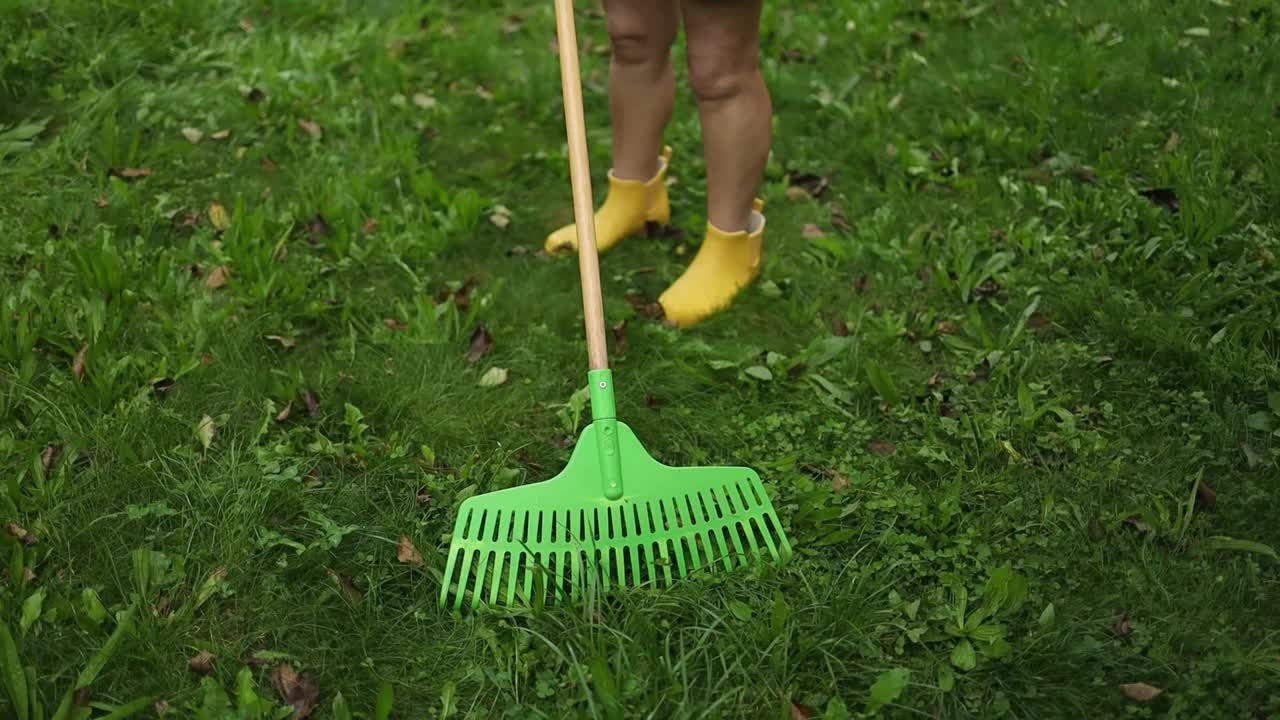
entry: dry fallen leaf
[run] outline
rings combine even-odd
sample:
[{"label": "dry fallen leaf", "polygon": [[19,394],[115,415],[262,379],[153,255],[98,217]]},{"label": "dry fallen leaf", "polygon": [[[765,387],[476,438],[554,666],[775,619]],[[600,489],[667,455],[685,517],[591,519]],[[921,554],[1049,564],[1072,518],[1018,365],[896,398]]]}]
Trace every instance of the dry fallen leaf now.
[{"label": "dry fallen leaf", "polygon": [[809,720],[814,717],[813,710],[805,705],[792,702],[790,705],[790,720]]},{"label": "dry fallen leaf", "polygon": [[319,406],[319,398],[311,389],[305,389],[302,393],[302,399],[309,416],[314,416],[317,414]]},{"label": "dry fallen leaf", "polygon": [[796,202],[812,199],[812,197],[808,191],[802,187],[794,186],[789,186],[785,192],[786,199]]},{"label": "dry fallen leaf", "polygon": [[230,129],[223,129],[215,132],[210,135],[210,139],[219,141],[228,139],[231,133]]},{"label": "dry fallen leaf", "polygon": [[255,26],[252,20],[248,18],[241,18],[239,22],[239,26],[243,31],[247,32],[251,32]]},{"label": "dry fallen leaf", "polygon": [[1195,501],[1195,509],[1202,510],[1212,508],[1216,503],[1217,492],[1202,481],[1198,482]]},{"label": "dry fallen leaf", "polygon": [[1130,637],[1133,633],[1133,629],[1130,622],[1130,614],[1127,610],[1113,627],[1113,632],[1122,639]]},{"label": "dry fallen leaf", "polygon": [[416,547],[407,535],[403,534],[400,537],[397,549],[397,560],[402,563],[412,564],[418,567],[424,566],[424,559]]},{"label": "dry fallen leaf", "polygon": [[470,349],[467,359],[468,363],[473,364],[490,351],[493,346],[493,341],[484,325],[480,325],[473,333],[470,344]]},{"label": "dry fallen leaf", "polygon": [[416,93],[413,97],[413,103],[418,107],[424,109],[430,109],[436,107],[437,101],[435,98],[425,93]]},{"label": "dry fallen leaf", "polygon": [[191,127],[182,127],[181,133],[187,140],[193,144],[198,144],[203,139],[204,135],[202,131],[197,128]]},{"label": "dry fallen leaf", "polygon": [[506,206],[498,205],[494,209],[489,219],[496,226],[500,228],[505,228],[510,224],[511,212]]},{"label": "dry fallen leaf", "polygon": [[148,168],[122,168],[117,170],[113,170],[112,174],[124,179],[136,179],[148,177],[152,174],[152,170]]},{"label": "dry fallen leaf", "polygon": [[103,196],[96,196],[94,200],[95,205],[100,208],[105,208],[109,206],[109,201]]},{"label": "dry fallen leaf", "polygon": [[300,675],[290,665],[282,664],[273,671],[271,678],[271,682],[281,700],[293,706],[295,713],[294,717],[301,720],[310,716],[314,710],[319,699],[319,687],[312,673],[304,673]]},{"label": "dry fallen leaf", "polygon": [[378,221],[374,218],[367,218],[362,225],[362,232],[367,235],[370,235],[376,232],[379,226]]},{"label": "dry fallen leaf", "polygon": [[78,381],[83,381],[86,371],[86,357],[89,346],[87,342],[79,351],[74,358],[72,370],[74,375]]},{"label": "dry fallen leaf", "polygon": [[331,569],[327,569],[327,572],[337,585],[344,596],[350,603],[355,604],[361,600],[362,596],[360,592],[355,586],[352,577],[347,575],[342,575]]},{"label": "dry fallen leaf", "polygon": [[267,335],[264,339],[273,340],[279,343],[283,348],[288,349],[295,347],[297,343],[291,338],[286,336],[274,335]]},{"label": "dry fallen leaf", "polygon": [[292,401],[289,401],[286,405],[275,417],[276,422],[281,423],[287,421],[291,414]]},{"label": "dry fallen leaf", "polygon": [[815,239],[824,237],[826,235],[819,226],[812,223],[807,223],[802,230],[802,237],[809,239]]},{"label": "dry fallen leaf", "polygon": [[1121,691],[1129,698],[1139,702],[1150,702],[1162,694],[1163,690],[1145,683],[1120,684]]},{"label": "dry fallen leaf", "polygon": [[936,330],[940,335],[953,335],[959,330],[958,326],[955,322],[948,320],[942,320],[937,323]]},{"label": "dry fallen leaf", "polygon": [[204,415],[196,426],[195,433],[205,451],[210,448],[215,431],[215,424],[213,418],[208,415]]},{"label": "dry fallen leaf", "polygon": [[850,328],[846,320],[839,318],[833,318],[831,325],[833,335],[840,337],[847,337],[850,333]]},{"label": "dry fallen leaf", "polygon": [[27,546],[36,545],[36,540],[33,534],[28,530],[11,522],[6,525],[6,533],[15,539]]},{"label": "dry fallen leaf", "polygon": [[211,290],[218,289],[226,285],[231,273],[229,266],[225,265],[221,265],[214,268],[205,278],[203,284],[204,287]]},{"label": "dry fallen leaf", "polygon": [[189,670],[194,673],[201,675],[205,675],[210,674],[213,670],[213,664],[215,657],[213,654],[207,651],[202,651],[189,660]]},{"label": "dry fallen leaf", "polygon": [[627,320],[625,318],[611,328],[614,339],[614,352],[618,355],[625,355],[629,346],[627,327]]},{"label": "dry fallen leaf", "polygon": [[323,135],[323,131],[317,123],[309,119],[301,119],[299,122],[299,126],[312,137],[319,140]]},{"label": "dry fallen leaf", "polygon": [[480,379],[478,384],[482,387],[493,387],[501,385],[508,381],[508,369],[495,366],[489,369]]},{"label": "dry fallen leaf", "polygon": [[214,229],[219,232],[226,230],[231,224],[230,216],[225,207],[221,203],[213,202],[207,207],[207,214]]},{"label": "dry fallen leaf", "polygon": [[41,463],[43,470],[47,475],[57,458],[60,454],[63,448],[63,444],[51,444],[44,449],[41,455]]},{"label": "dry fallen leaf", "polygon": [[886,456],[895,454],[897,450],[896,446],[890,442],[876,439],[871,441],[867,444],[867,450],[873,454],[877,455]]}]

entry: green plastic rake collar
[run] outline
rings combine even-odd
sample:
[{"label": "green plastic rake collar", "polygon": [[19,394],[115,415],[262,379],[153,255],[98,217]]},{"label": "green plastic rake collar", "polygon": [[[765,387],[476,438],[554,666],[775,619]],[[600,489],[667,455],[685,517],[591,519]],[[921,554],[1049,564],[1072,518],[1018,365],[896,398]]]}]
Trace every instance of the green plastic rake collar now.
[{"label": "green plastic rake collar", "polygon": [[550,480],[471,497],[459,507],[439,601],[441,607],[452,606],[510,605],[565,600],[575,601],[594,590],[608,592],[615,587],[664,587],[702,570],[743,568],[756,559],[789,560],[793,553],[758,474],[744,467],[670,467],[651,458],[629,426],[616,419],[612,378],[608,369],[590,372],[593,422],[584,429],[565,469]]}]

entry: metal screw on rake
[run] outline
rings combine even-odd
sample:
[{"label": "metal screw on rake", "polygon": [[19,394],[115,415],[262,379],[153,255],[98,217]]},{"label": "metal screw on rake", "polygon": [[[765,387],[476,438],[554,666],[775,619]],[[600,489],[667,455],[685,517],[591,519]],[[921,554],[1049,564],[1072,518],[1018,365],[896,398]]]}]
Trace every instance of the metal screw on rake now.
[{"label": "metal screw on rake", "polygon": [[561,69],[588,350],[592,422],[584,429],[565,469],[550,480],[471,497],[462,503],[456,520],[439,599],[441,607],[496,605],[580,599],[584,587],[667,586],[698,571],[731,570],[761,559],[784,564],[793,552],[758,474],[743,467],[674,467],[661,464],[649,455],[629,426],[617,419],[612,373],[608,366],[572,0],[555,0]]}]

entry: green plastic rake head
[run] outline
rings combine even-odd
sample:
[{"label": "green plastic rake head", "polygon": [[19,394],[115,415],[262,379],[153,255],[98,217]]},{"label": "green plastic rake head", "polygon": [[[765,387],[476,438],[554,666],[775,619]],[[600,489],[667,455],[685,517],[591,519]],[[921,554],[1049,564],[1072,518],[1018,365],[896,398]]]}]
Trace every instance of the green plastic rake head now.
[{"label": "green plastic rake head", "polygon": [[555,0],[588,352],[592,423],[583,431],[566,468],[551,480],[468,498],[459,508],[441,589],[439,605],[452,607],[547,602],[548,598],[576,600],[585,593],[625,586],[665,586],[701,570],[731,570],[758,558],[786,562],[792,551],[767,493],[755,471],[737,467],[680,468],[663,465],[651,457],[627,425],[617,420],[613,379],[608,363],[572,6],[572,0]]},{"label": "green plastic rake head", "polygon": [[576,602],[582,595],[622,586],[665,587],[698,571],[739,568],[759,559],[786,562],[792,550],[757,473],[742,467],[670,467],[651,458],[629,427],[606,414],[612,407],[612,387],[607,370],[593,372],[593,422],[582,433],[566,468],[551,480],[472,497],[460,505],[439,604],[446,606],[452,596],[453,607],[564,601]]}]

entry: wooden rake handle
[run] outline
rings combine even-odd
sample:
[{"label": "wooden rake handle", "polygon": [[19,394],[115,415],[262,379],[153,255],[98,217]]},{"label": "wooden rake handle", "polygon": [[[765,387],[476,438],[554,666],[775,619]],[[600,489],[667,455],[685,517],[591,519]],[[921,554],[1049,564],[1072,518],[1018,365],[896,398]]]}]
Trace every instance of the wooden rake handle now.
[{"label": "wooden rake handle", "polygon": [[608,369],[608,360],[596,237],[589,161],[586,137],[578,50],[574,17],[573,0],[554,0],[562,81],[562,87],[575,218],[579,249],[579,261],[590,371]]}]

